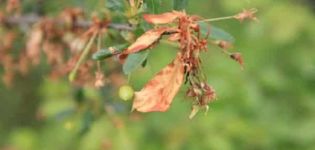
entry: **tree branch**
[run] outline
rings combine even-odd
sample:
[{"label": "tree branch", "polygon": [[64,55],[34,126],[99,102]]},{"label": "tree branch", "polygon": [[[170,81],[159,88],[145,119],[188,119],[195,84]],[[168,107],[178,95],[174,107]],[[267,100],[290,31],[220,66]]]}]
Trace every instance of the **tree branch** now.
[{"label": "tree branch", "polygon": [[[31,25],[36,23],[45,18],[35,15],[24,15],[22,16],[15,16],[7,17],[3,18],[2,22],[6,25],[11,26],[22,25]],[[111,23],[107,26],[110,28],[118,30],[133,30],[133,28],[129,25],[127,24]],[[74,23],[76,27],[87,28],[92,25],[92,21],[80,20]],[[66,23],[66,22],[62,20],[54,19],[58,25],[65,25]]]}]

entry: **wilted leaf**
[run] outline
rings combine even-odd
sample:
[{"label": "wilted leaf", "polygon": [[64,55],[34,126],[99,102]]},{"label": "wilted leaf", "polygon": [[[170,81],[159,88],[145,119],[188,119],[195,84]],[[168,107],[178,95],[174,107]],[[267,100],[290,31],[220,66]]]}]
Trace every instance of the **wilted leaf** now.
[{"label": "wilted leaf", "polygon": [[182,55],[178,54],[174,61],[160,71],[154,78],[149,81],[141,91],[135,93],[135,98],[133,104],[133,109],[134,109],[141,112],[164,111],[166,111],[169,107],[173,99],[174,98],[183,82],[184,74],[184,69],[182,63],[181,56]]},{"label": "wilted leaf", "polygon": [[168,28],[160,28],[156,29],[153,29],[146,32],[141,36],[130,46],[123,52],[124,55],[138,52],[139,51],[143,50],[150,47],[153,44],[162,36],[162,34],[168,30]]},{"label": "wilted leaf", "polygon": [[174,20],[178,18],[180,14],[176,12],[166,12],[168,13],[158,14],[159,15],[151,14],[144,14],[143,16],[144,20],[148,22],[148,23],[155,24],[165,24],[173,22]]},{"label": "wilted leaf", "polygon": [[188,0],[173,0],[173,9],[176,10],[183,10],[187,7],[188,3]]},{"label": "wilted leaf", "polygon": [[133,71],[137,69],[137,68],[141,66],[146,59],[149,53],[149,51],[142,51],[137,53],[131,54],[129,55],[126,60],[123,66],[123,71],[125,74],[129,74]]}]

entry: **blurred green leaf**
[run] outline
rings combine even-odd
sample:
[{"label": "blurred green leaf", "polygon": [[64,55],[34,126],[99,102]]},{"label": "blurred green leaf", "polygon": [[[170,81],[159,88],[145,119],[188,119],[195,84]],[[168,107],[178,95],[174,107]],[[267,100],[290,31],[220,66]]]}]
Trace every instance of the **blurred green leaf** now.
[{"label": "blurred green leaf", "polygon": [[155,14],[160,12],[161,4],[161,0],[144,0],[144,3],[147,8],[147,12],[150,13],[151,13]]},{"label": "blurred green leaf", "polygon": [[91,111],[86,111],[83,116],[81,126],[79,132],[80,135],[82,135],[86,133],[90,128],[90,127],[93,122],[93,115]]},{"label": "blurred green leaf", "polygon": [[210,32],[210,25],[208,23],[202,22],[198,22],[199,28],[200,28],[201,36],[206,37],[207,37]]},{"label": "blurred green leaf", "polygon": [[235,42],[235,38],[230,34],[222,29],[218,27],[211,25],[211,29],[210,38],[217,40],[222,40],[227,41],[233,43]]},{"label": "blurred green leaf", "polygon": [[188,3],[188,0],[173,0],[173,9],[176,10],[183,10],[187,7]]},{"label": "blurred green leaf", "polygon": [[92,59],[96,60],[100,60],[108,58],[112,56],[113,56],[113,54],[108,48],[104,48],[104,49],[99,50],[92,55]]},{"label": "blurred green leaf", "polygon": [[124,0],[106,0],[106,7],[112,11],[121,12],[123,12],[125,8],[125,4],[123,3],[126,3],[122,1]]},{"label": "blurred green leaf", "polygon": [[73,96],[75,101],[79,104],[81,104],[83,101],[84,103],[85,97],[84,89],[82,88],[75,88],[74,91]]},{"label": "blurred green leaf", "polygon": [[123,66],[123,72],[126,74],[130,74],[131,72],[135,70],[143,64],[147,58],[149,53],[149,51],[142,51],[137,53],[131,54],[129,55],[126,61]]},{"label": "blurred green leaf", "polygon": [[75,109],[73,108],[69,108],[60,112],[55,115],[55,119],[60,121],[65,119],[75,114]]},{"label": "blurred green leaf", "polygon": [[201,32],[201,34],[203,37],[207,37],[210,32],[209,38],[210,37],[211,39],[218,40],[222,40],[227,41],[231,43],[234,43],[235,41],[234,37],[232,35],[220,28],[212,25],[210,26],[208,23],[204,22],[198,22]]},{"label": "blurred green leaf", "polygon": [[147,59],[145,59],[141,65],[143,67],[145,67],[147,64]]}]

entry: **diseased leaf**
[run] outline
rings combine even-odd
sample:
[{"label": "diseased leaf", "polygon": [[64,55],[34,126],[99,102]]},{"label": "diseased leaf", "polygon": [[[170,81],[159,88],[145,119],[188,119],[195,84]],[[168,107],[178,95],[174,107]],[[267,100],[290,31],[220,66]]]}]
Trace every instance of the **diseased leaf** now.
[{"label": "diseased leaf", "polygon": [[183,10],[187,7],[188,3],[188,0],[173,0],[173,9],[176,10]]},{"label": "diseased leaf", "polygon": [[133,109],[141,112],[166,111],[169,107],[173,99],[179,90],[183,82],[184,76],[184,67],[182,64],[181,56],[182,55],[178,54],[174,61],[164,68],[157,74],[147,83],[141,91],[135,93],[135,98],[133,104]]},{"label": "diseased leaf", "polygon": [[148,23],[155,24],[165,24],[173,22],[173,21],[179,17],[180,13],[178,12],[166,12],[168,13],[158,14],[159,15],[151,14],[144,14],[143,16],[144,20],[148,22]]},{"label": "diseased leaf", "polygon": [[124,55],[138,52],[139,51],[143,50],[148,48],[158,40],[162,35],[162,34],[168,30],[168,28],[160,28],[156,29],[153,29],[146,32],[141,36],[130,46],[123,52]]},{"label": "diseased leaf", "polygon": [[149,51],[142,51],[137,53],[131,54],[129,55],[126,60],[124,64],[123,65],[123,70],[124,74],[129,74],[133,71],[137,69],[137,68],[141,66],[146,59],[149,53]]},{"label": "diseased leaf", "polygon": [[234,43],[235,40],[233,36],[222,29],[218,27],[216,27],[212,25],[211,26],[208,24],[204,22],[198,22],[198,23],[200,30],[201,34],[203,37],[207,37],[208,33],[211,39],[227,41],[231,43]]}]

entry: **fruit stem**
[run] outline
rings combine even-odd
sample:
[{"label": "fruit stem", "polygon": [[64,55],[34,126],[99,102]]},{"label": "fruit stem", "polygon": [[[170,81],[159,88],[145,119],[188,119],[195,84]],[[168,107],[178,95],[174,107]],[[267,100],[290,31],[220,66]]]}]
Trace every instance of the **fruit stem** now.
[{"label": "fruit stem", "polygon": [[94,32],[94,33],[90,39],[88,43],[82,53],[78,61],[75,65],[75,66],[71,72],[70,73],[68,77],[70,82],[71,82],[76,78],[77,72],[80,66],[86,58],[96,37],[98,32]]}]

